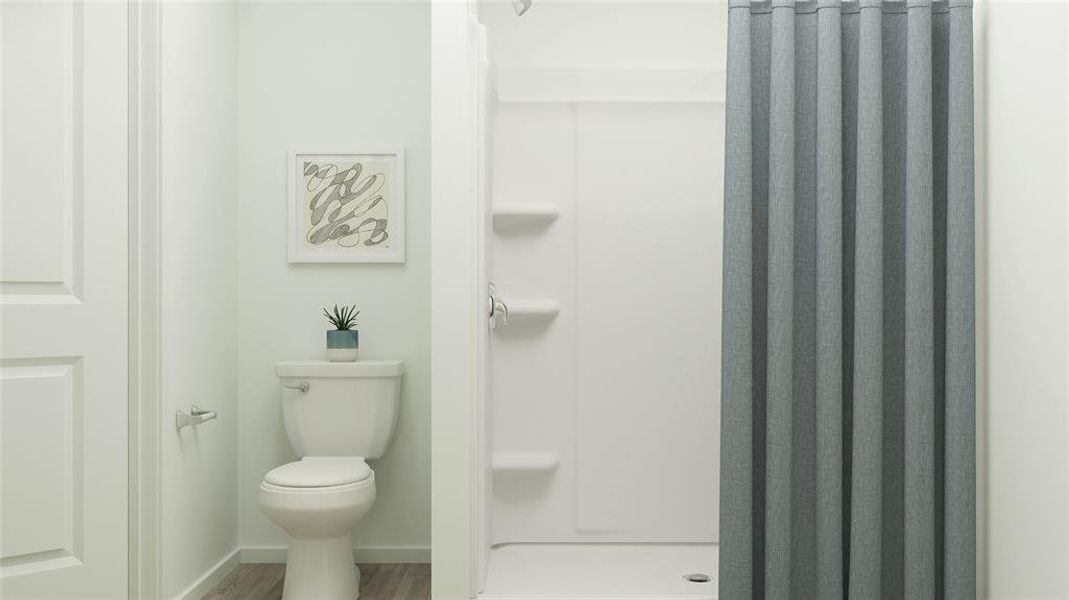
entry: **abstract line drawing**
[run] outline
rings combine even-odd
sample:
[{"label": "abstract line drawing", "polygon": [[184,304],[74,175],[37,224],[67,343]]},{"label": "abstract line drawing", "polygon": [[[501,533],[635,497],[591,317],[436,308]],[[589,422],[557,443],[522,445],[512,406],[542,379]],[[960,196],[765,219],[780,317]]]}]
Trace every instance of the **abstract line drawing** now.
[{"label": "abstract line drawing", "polygon": [[404,210],[403,151],[397,150],[383,153],[352,153],[334,154],[290,152],[290,262],[403,262]]},{"label": "abstract line drawing", "polygon": [[306,242],[316,246],[333,243],[343,247],[352,247],[362,243],[369,246],[388,245],[389,236],[387,232],[388,208],[384,200],[383,189],[387,176],[384,172],[365,173],[364,164],[358,161],[346,167],[335,162],[303,161],[304,186],[310,214],[310,224],[305,235]]}]

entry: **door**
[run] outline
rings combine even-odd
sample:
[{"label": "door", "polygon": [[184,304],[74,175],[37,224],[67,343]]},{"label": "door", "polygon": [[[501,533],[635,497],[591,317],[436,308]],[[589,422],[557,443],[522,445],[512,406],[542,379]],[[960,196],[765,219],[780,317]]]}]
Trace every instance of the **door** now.
[{"label": "door", "polygon": [[127,9],[123,2],[49,2],[6,0],[0,3],[0,481],[0,598],[121,598],[127,596],[127,364],[128,114]]}]

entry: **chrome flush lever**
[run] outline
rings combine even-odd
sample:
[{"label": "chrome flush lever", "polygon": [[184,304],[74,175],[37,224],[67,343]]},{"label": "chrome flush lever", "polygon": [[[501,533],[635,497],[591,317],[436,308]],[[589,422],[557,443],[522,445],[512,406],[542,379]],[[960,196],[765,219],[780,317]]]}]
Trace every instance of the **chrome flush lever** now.
[{"label": "chrome flush lever", "polygon": [[285,385],[284,387],[288,389],[293,389],[298,390],[303,393],[307,393],[310,389],[310,384],[306,381],[300,381],[299,383],[291,385]]}]

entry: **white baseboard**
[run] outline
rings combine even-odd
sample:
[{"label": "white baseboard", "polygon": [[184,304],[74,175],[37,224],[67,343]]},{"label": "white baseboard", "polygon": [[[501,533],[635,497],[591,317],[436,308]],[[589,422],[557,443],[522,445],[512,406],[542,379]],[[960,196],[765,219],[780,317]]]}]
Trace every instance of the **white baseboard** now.
[{"label": "white baseboard", "polygon": [[[358,563],[431,563],[431,551],[430,547],[412,546],[393,546],[391,547],[360,547],[354,548],[355,558]],[[244,564],[257,563],[286,563],[287,548],[283,546],[261,546],[259,547],[241,547],[240,552],[240,562]]]},{"label": "white baseboard", "polygon": [[219,583],[242,562],[240,549],[236,549],[212,567],[186,590],[176,596],[176,600],[199,600]]}]

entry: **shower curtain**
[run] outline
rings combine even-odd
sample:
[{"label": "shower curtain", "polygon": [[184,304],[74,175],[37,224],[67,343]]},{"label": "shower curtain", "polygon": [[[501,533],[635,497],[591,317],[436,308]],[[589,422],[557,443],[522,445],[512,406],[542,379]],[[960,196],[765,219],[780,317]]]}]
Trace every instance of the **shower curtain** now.
[{"label": "shower curtain", "polygon": [[771,599],[975,599],[975,501],[972,16],[970,0],[730,1],[726,149],[719,597],[724,600]]}]

